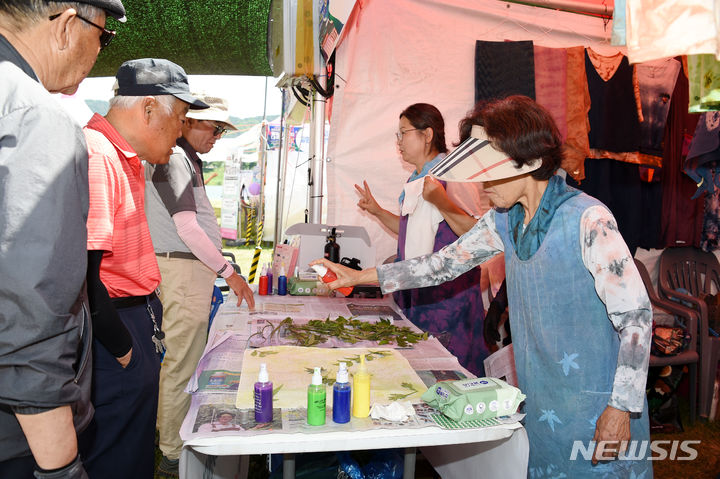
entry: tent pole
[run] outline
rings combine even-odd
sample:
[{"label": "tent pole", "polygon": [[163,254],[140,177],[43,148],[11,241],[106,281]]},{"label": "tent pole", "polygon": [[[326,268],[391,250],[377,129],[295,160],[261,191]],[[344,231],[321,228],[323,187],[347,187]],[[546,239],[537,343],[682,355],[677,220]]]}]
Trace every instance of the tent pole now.
[{"label": "tent pole", "polygon": [[[287,151],[289,144],[289,131],[291,127],[285,122],[285,106],[286,102],[283,99],[280,120],[280,128],[281,132],[280,141],[278,152],[278,165],[277,169],[278,179],[276,187],[276,207],[273,252],[273,259],[275,256],[275,251],[282,238],[282,231],[284,211],[284,202],[287,165]],[[283,96],[289,93],[286,89]]]},{"label": "tent pole", "polygon": [[605,4],[591,4],[586,2],[571,0],[503,0],[509,3],[514,3],[543,8],[554,9],[576,14],[596,16],[604,18],[612,18],[614,6]]},{"label": "tent pole", "polygon": [[261,124],[258,153],[259,153],[260,172],[260,185],[261,185],[257,219],[256,226],[256,247],[261,249],[262,245],[263,228],[265,211],[265,195],[267,167],[267,136],[266,138],[268,127],[267,123],[264,119]]},{"label": "tent pole", "polygon": [[[308,211],[307,222],[313,224],[322,224],[322,199],[323,185],[324,153],[324,142],[325,112],[326,100],[316,89],[313,94],[311,113],[311,120],[309,154],[310,159],[308,168],[308,183],[309,187],[308,192]],[[326,79],[323,75],[316,78],[323,89]]]}]

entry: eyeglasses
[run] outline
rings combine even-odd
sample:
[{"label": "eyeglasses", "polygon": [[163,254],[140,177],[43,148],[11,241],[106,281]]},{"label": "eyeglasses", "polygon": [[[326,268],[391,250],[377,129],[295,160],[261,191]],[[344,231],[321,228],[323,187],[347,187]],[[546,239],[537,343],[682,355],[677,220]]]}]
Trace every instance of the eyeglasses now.
[{"label": "eyeglasses", "polygon": [[395,134],[398,142],[402,141],[403,137],[404,134],[411,131],[421,130],[418,128],[412,128],[414,129],[401,130],[396,132]]},{"label": "eyeglasses", "polygon": [[[101,50],[108,46],[116,34],[116,31],[110,30],[106,28],[102,27],[83,17],[76,13],[76,17],[93,26],[101,30],[102,32],[100,35],[100,42]],[[52,21],[59,17],[61,13],[49,16],[49,20]]]},{"label": "eyeglasses", "polygon": [[220,136],[224,135],[228,130],[229,132],[228,128],[224,127],[225,126],[215,124],[211,122],[208,120],[203,120],[205,121],[211,124],[211,125],[214,129],[213,130],[213,136]]}]

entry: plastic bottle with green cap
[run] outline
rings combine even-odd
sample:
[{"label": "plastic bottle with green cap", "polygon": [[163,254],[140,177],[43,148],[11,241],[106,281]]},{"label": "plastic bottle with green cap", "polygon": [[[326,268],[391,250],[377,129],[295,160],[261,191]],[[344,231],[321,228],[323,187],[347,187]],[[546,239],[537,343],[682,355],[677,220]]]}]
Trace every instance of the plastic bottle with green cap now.
[{"label": "plastic bottle with green cap", "polygon": [[353,417],[363,418],[369,416],[370,404],[370,375],[365,364],[365,354],[360,354],[360,364],[357,370],[353,376]]}]

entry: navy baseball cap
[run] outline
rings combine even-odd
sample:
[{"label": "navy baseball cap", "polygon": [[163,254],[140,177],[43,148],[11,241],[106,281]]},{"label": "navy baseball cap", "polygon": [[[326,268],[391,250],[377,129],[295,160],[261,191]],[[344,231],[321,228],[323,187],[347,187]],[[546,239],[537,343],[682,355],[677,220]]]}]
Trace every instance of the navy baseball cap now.
[{"label": "navy baseball cap", "polygon": [[210,106],[191,95],[187,75],[182,67],[166,59],[143,58],[124,62],[120,67],[116,75],[117,87],[116,96],[172,95],[190,105],[190,109],[204,109]]},{"label": "navy baseball cap", "polygon": [[[125,16],[126,12],[121,0],[73,0],[79,3],[87,4],[101,9],[105,11],[107,15],[111,16],[121,22],[125,22],[126,18]],[[51,0],[49,1],[63,2],[67,2],[67,0]]]}]

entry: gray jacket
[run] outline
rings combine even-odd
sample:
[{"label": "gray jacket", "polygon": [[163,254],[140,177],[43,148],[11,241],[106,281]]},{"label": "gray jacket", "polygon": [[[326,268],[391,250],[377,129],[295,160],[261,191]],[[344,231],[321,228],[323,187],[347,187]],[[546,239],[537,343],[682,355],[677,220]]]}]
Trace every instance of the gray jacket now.
[{"label": "gray jacket", "polygon": [[87,263],[88,161],[86,145],[81,129],[41,85],[32,69],[4,37],[0,35],[0,460],[31,454],[14,412],[31,414],[65,405],[73,406],[76,429],[84,428],[93,416],[90,401],[91,353],[91,331],[84,291]]}]

